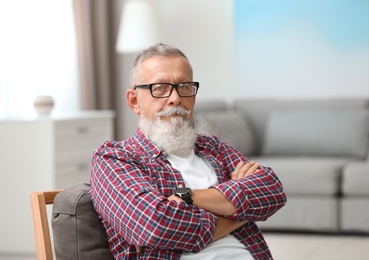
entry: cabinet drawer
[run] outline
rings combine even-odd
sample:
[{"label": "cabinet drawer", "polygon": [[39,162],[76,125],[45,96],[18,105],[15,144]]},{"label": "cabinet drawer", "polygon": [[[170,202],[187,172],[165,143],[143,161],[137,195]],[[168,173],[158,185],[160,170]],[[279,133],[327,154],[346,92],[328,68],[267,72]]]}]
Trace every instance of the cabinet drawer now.
[{"label": "cabinet drawer", "polygon": [[[81,120],[65,121],[61,121],[56,123],[55,135],[56,141],[60,144],[66,141],[75,141],[81,138],[88,138],[92,139],[94,138],[111,137],[112,126],[111,120],[103,118],[98,120]],[[73,144],[73,142],[70,143]]]},{"label": "cabinet drawer", "polygon": [[70,136],[70,138],[57,139],[56,144],[55,157],[56,163],[61,163],[73,161],[78,160],[84,160],[87,158],[92,158],[93,151],[98,148],[101,143],[108,140],[109,136],[105,133],[104,129],[100,129],[99,128],[100,132],[95,132],[95,134],[87,134],[79,135],[78,137],[74,136]]},{"label": "cabinet drawer", "polygon": [[89,120],[66,122],[57,126],[55,138],[55,158],[57,164],[71,161],[91,159],[93,152],[101,143],[111,139],[111,130],[110,121],[106,119],[107,120],[95,120],[91,121]]},{"label": "cabinet drawer", "polygon": [[107,128],[111,127],[113,121],[109,118],[82,118],[84,119],[66,120],[62,120],[55,122],[55,132],[57,135],[66,132],[84,133],[89,131],[90,128],[99,127]]}]

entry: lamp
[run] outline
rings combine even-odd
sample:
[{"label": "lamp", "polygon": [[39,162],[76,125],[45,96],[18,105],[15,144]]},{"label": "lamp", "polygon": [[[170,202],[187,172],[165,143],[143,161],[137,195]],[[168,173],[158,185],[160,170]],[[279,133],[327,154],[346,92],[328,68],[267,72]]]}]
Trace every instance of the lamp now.
[{"label": "lamp", "polygon": [[123,7],[123,12],[121,18],[117,42],[116,49],[118,52],[127,53],[138,52],[154,44],[159,41],[158,19],[153,6],[150,0],[128,0]]}]

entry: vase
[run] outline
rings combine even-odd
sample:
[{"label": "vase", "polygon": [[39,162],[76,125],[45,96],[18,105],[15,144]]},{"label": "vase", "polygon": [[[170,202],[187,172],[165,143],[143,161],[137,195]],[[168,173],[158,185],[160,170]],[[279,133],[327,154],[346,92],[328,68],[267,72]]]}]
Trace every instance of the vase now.
[{"label": "vase", "polygon": [[47,95],[40,95],[36,97],[34,101],[34,107],[36,111],[39,115],[48,115],[52,110],[54,106],[54,101],[52,97]]}]

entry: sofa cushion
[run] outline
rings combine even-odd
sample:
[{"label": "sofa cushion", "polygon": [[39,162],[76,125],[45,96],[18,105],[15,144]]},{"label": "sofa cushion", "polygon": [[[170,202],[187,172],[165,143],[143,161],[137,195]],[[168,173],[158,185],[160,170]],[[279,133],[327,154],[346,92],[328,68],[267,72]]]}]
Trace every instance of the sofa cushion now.
[{"label": "sofa cushion", "polygon": [[343,197],[341,201],[340,207],[341,229],[345,231],[354,232],[364,232],[368,233],[369,231],[369,202],[368,198],[364,197]]},{"label": "sofa cushion", "polygon": [[369,196],[369,162],[354,162],[356,163],[351,163],[346,166],[343,171],[342,184],[342,191],[344,196],[348,196],[352,195],[357,196]]},{"label": "sofa cushion", "polygon": [[349,159],[322,157],[297,157],[293,156],[275,157],[268,157],[251,157],[250,159],[254,160],[264,166],[271,167],[279,177],[283,185],[287,196],[292,195],[327,195],[334,196],[338,194],[340,189],[340,180],[343,167],[351,160]]},{"label": "sofa cushion", "polygon": [[368,150],[369,120],[369,110],[353,110],[305,109],[298,110],[278,110],[272,111],[268,120],[263,151],[263,155],[300,155],[323,156],[344,156],[360,158],[365,158]]},{"label": "sofa cushion", "polygon": [[55,254],[57,259],[99,259],[103,260],[110,259],[114,259],[110,251],[106,234],[100,219],[94,209],[89,192],[89,184],[80,184],[65,189],[55,197],[53,207],[52,222],[52,226],[54,238],[54,244]]},{"label": "sofa cushion", "polygon": [[290,110],[297,109],[307,109],[311,108],[318,109],[344,110],[351,109],[367,109],[369,106],[369,100],[364,98],[362,99],[358,98],[330,99],[269,99],[247,99],[243,98],[234,101],[233,105],[236,110],[242,112],[248,119],[252,125],[256,135],[259,151],[260,154],[264,140],[266,125],[271,111],[275,110],[290,109]]},{"label": "sofa cushion", "polygon": [[337,213],[339,208],[337,198],[332,196],[321,196],[289,196],[287,204],[266,221],[258,222],[258,226],[263,230],[275,230],[279,231],[283,230],[314,231],[322,232],[329,231],[334,231],[338,229],[339,218]]},{"label": "sofa cushion", "polygon": [[194,110],[196,111],[195,113],[207,112],[222,111],[226,111],[227,109],[227,103],[224,101],[204,101],[200,102],[201,101],[197,102],[196,103]]},{"label": "sofa cushion", "polygon": [[214,135],[218,137],[221,141],[226,143],[240,151],[243,155],[247,156],[255,154],[256,146],[255,140],[255,136],[251,127],[247,120],[240,112],[234,111],[219,111],[217,112],[210,112],[198,113],[195,118],[196,130],[198,133],[202,133],[210,135]]}]

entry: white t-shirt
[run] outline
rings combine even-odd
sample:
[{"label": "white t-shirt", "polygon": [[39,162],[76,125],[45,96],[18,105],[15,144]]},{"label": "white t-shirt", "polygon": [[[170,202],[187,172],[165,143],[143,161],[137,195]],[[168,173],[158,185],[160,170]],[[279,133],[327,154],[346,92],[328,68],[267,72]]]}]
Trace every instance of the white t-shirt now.
[{"label": "white t-shirt", "polygon": [[[169,154],[167,158],[173,167],[180,171],[186,187],[193,189],[206,189],[209,187],[218,183],[218,181],[214,170],[209,162],[201,157],[197,156],[193,152],[185,157],[180,157],[175,155]],[[253,258],[251,254],[246,249],[233,235],[228,235],[207,245],[204,249],[197,253],[183,253],[180,260],[214,260],[218,259],[220,260],[229,259],[236,260],[240,259],[245,260],[252,260]]]}]

